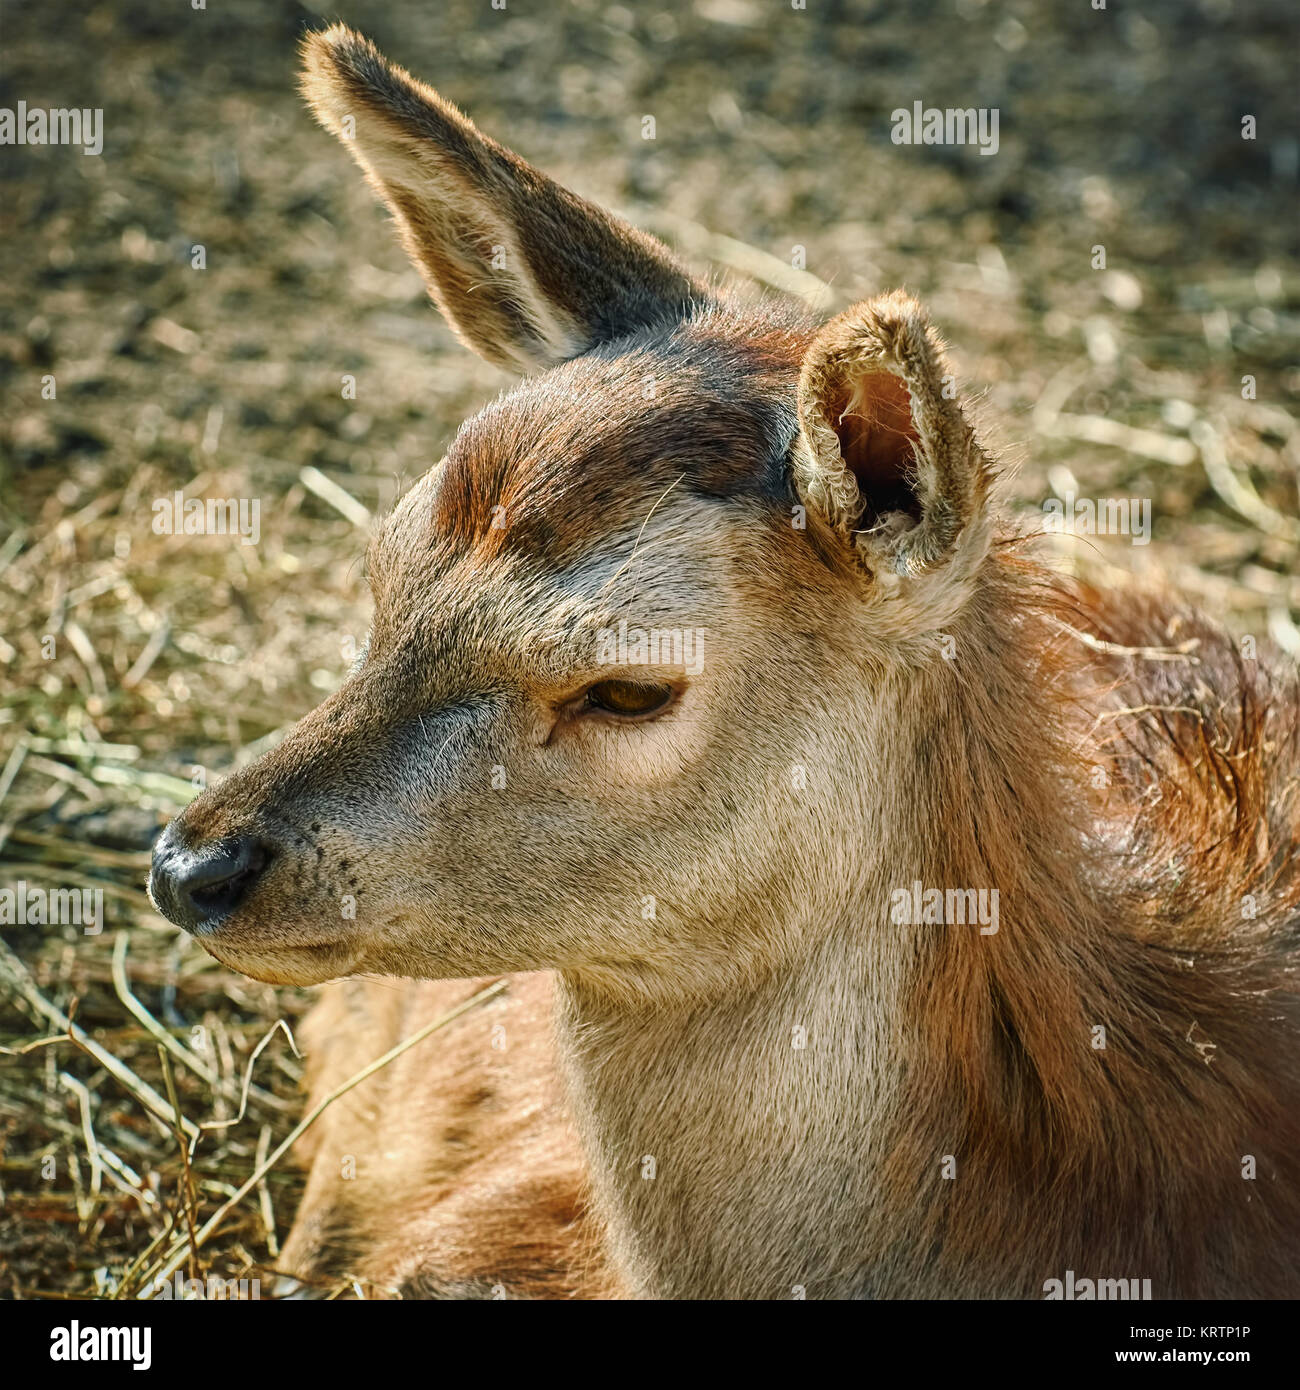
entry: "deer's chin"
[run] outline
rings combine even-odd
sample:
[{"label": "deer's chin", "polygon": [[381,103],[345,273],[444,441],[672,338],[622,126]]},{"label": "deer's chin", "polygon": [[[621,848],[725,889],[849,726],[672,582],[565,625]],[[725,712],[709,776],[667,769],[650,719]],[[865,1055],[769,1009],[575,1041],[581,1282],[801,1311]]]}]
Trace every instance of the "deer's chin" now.
[{"label": "deer's chin", "polygon": [[201,938],[204,949],[224,966],[256,980],[276,985],[303,986],[318,985],[354,972],[361,953],[348,942],[331,942],[314,945],[295,945],[270,949],[226,942],[218,938]]}]

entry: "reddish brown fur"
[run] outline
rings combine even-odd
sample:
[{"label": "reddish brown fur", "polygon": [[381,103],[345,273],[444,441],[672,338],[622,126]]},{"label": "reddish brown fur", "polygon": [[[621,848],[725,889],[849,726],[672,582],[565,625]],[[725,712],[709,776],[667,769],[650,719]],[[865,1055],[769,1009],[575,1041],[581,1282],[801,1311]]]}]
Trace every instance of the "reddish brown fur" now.
[{"label": "reddish brown fur", "polygon": [[[1075,589],[1005,551],[972,618],[984,628],[978,690],[938,670],[942,691],[909,685],[908,701],[926,726],[899,736],[925,759],[929,781],[953,780],[942,824],[924,824],[935,803],[917,800],[915,822],[898,826],[900,843],[932,847],[905,870],[927,883],[995,884],[1015,907],[1000,954],[973,954],[944,932],[933,937],[908,1010],[921,1042],[909,1121],[892,1156],[889,1200],[928,1217],[953,1269],[1007,1260],[1034,1270],[1141,1271],[1160,1290],[1204,1298],[1226,1287],[1266,1298],[1296,1291],[1300,1198],[1292,1176],[1300,1103],[1295,965],[1300,902],[1300,724],[1296,683],[1246,661],[1224,632],[1169,600]],[[939,1135],[963,1159],[967,1182],[947,1184],[946,1200],[922,1201],[914,1185]],[[1194,640],[1189,657],[1172,662],[1090,651],[1057,626],[1067,624],[1121,648],[1171,648]],[[1246,1184],[1232,1155],[1257,1157],[1260,1181]],[[1104,1051],[1085,1045],[1094,1024],[1108,1030]],[[1245,894],[1258,894],[1258,917],[1242,919]],[[1074,1224],[1089,1209],[1099,1218],[1091,1228]],[[1016,1221],[1013,1249],[1002,1233]]]},{"label": "reddish brown fur", "polygon": [[[336,1287],[340,1276],[364,1279],[370,1296],[489,1297],[498,1285],[515,1297],[609,1297],[616,1287],[601,1265],[595,1233],[580,1186],[581,1149],[559,1093],[551,1045],[549,976],[523,975],[511,978],[508,991],[410,1050],[334,1103],[304,1137],[297,1153],[312,1173],[281,1265],[323,1288]],[[354,1076],[361,1057],[377,1057],[490,984],[491,980],[399,983],[358,979],[328,987],[300,1037],[308,1058],[307,1086],[315,1103]]]},{"label": "reddish brown fur", "polygon": [[[768,492],[769,506],[786,502],[777,470],[794,432],[793,374],[813,329],[795,310],[753,305],[747,313],[703,307],[667,334],[622,340],[617,354],[597,351],[522,386],[469,421],[450,449],[436,503],[435,523],[439,538],[470,545],[484,561],[509,550],[556,567],[590,544],[593,506],[618,515],[650,488],[664,489],[681,476],[688,489],[712,498]],[[493,526],[502,513],[509,524]]]}]

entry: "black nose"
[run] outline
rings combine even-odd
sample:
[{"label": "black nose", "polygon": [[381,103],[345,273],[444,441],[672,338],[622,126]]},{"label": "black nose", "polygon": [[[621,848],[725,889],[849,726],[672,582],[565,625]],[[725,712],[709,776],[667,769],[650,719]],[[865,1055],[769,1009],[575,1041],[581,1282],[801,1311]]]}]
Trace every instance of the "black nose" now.
[{"label": "black nose", "polygon": [[269,857],[263,843],[251,836],[239,836],[206,843],[192,849],[182,844],[173,822],[154,846],[149,888],[151,897],[162,914],[178,926],[200,934],[220,921],[236,907],[266,867]]}]

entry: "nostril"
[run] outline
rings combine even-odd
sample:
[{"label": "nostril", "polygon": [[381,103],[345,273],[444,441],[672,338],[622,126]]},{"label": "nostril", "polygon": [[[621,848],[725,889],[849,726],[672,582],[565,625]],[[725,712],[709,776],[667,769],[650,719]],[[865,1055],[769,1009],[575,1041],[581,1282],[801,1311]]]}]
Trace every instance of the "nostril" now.
[{"label": "nostril", "polygon": [[182,888],[204,915],[227,912],[235,906],[255,879],[260,875],[267,862],[267,854],[259,843],[244,837],[219,856],[201,860],[186,875]]},{"label": "nostril", "polygon": [[265,869],[272,856],[265,844],[251,836],[238,836],[188,849],[175,843],[170,833],[156,846],[150,888],[157,906],[171,921],[191,931],[210,927],[235,909]]}]

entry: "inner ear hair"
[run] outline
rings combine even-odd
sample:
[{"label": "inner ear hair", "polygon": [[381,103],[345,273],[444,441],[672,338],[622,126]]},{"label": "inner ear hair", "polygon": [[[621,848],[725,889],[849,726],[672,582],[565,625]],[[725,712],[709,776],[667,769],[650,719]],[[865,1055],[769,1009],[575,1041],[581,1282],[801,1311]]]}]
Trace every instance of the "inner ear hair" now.
[{"label": "inner ear hair", "polygon": [[951,557],[965,528],[983,512],[992,478],[991,469],[956,398],[955,380],[941,341],[919,303],[900,291],[857,304],[828,322],[814,338],[802,365],[797,398],[803,446],[796,450],[795,483],[806,504],[851,545],[864,568],[909,575],[932,569]]},{"label": "inner ear hair", "polygon": [[921,516],[916,487],[916,434],[912,416],[911,395],[902,379],[887,371],[863,374],[855,379],[841,379],[833,399],[827,402],[827,413],[839,441],[841,458],[857,485],[864,504],[857,525],[867,528],[890,513],[904,513],[919,523]]}]

